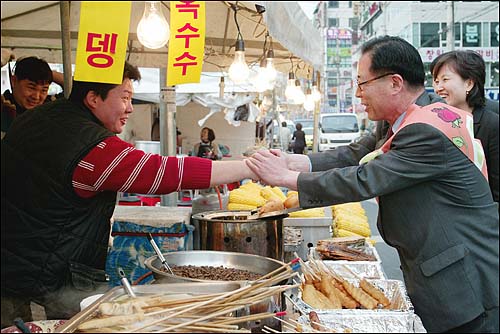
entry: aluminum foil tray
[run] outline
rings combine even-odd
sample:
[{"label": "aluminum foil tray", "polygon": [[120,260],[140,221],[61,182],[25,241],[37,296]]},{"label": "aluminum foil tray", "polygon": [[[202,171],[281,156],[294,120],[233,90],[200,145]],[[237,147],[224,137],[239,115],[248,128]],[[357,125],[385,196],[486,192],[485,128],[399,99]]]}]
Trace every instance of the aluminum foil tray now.
[{"label": "aluminum foil tray", "polygon": [[354,279],[357,277],[354,275],[367,279],[380,279],[384,280],[387,279],[380,263],[375,261],[344,261],[326,260],[321,261],[328,267],[332,269],[335,273],[342,277],[346,279]]},{"label": "aluminum foil tray", "polygon": [[[162,294],[167,295],[187,295],[192,296],[225,292],[236,290],[242,287],[241,283],[235,282],[216,282],[212,283],[173,283],[165,284],[143,285],[135,285],[131,287],[137,297]],[[78,326],[83,322],[94,317],[101,303],[119,300],[128,297],[123,287],[118,286],[111,289],[85,309],[78,313],[54,331],[58,333],[72,333],[76,331]]]},{"label": "aluminum foil tray", "polygon": [[[414,313],[414,308],[407,293],[403,282],[398,280],[378,280],[366,279],[370,282],[382,290],[391,303],[389,307],[385,309],[377,309],[373,310],[361,309],[340,309],[324,310],[314,309],[302,300],[301,291],[299,290],[291,297],[294,302],[294,304],[302,314],[307,314],[311,311],[315,311],[317,312],[341,315],[352,314],[366,315],[367,316],[371,314],[383,314]],[[359,286],[359,281],[356,279],[349,279],[347,280],[356,286]]]},{"label": "aluminum foil tray", "polygon": [[[413,313],[398,313],[394,314],[382,313],[373,313],[366,315],[356,313],[336,314],[321,312],[317,311],[318,317],[322,325],[333,331],[337,332],[370,333],[427,333],[419,317]],[[309,320],[308,316],[302,315],[298,318],[298,323],[309,325]]]}]

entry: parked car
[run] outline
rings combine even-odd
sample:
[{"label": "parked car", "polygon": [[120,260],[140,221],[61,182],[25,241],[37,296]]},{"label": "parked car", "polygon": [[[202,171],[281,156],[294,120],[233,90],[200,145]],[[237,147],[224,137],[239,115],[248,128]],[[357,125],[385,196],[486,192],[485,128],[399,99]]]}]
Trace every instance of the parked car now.
[{"label": "parked car", "polygon": [[333,149],[338,146],[347,145],[360,136],[360,131],[356,114],[346,113],[326,113],[320,115],[320,126],[319,147],[319,151],[325,151],[323,150]]},{"label": "parked car", "polygon": [[299,123],[301,124],[303,129],[306,128],[313,128],[314,126],[314,120],[312,119],[295,119],[294,122],[295,124]]}]

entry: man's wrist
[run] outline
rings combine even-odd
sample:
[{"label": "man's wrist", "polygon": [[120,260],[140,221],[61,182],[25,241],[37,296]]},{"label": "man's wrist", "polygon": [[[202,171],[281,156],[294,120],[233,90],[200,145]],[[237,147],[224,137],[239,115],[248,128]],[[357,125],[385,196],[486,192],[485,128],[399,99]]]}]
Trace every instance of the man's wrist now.
[{"label": "man's wrist", "polygon": [[297,184],[298,180],[298,177],[300,173],[301,172],[289,170],[285,175],[284,175],[282,184],[287,188],[291,190],[297,190],[298,186]]}]

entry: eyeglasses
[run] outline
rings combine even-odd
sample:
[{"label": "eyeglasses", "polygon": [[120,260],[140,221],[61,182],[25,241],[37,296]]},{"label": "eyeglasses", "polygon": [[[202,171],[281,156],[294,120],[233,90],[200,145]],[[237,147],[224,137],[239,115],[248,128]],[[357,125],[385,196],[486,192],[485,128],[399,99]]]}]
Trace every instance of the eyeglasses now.
[{"label": "eyeglasses", "polygon": [[375,81],[389,75],[393,75],[398,73],[387,73],[382,75],[381,75],[371,79],[361,82],[360,83],[357,79],[356,82],[355,82],[358,88],[362,91],[362,90],[361,86],[368,83]]}]

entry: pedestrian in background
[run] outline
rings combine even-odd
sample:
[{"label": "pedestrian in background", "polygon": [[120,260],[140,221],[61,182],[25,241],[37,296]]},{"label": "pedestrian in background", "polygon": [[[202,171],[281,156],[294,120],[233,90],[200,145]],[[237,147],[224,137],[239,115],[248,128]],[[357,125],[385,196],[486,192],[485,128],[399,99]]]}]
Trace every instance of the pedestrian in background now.
[{"label": "pedestrian in background", "polygon": [[304,150],[306,146],[305,135],[304,131],[302,131],[302,126],[301,122],[296,124],[296,129],[293,134],[292,139],[294,144],[293,145],[293,153],[298,154],[304,154]]},{"label": "pedestrian in background", "polygon": [[290,130],[287,126],[287,122],[283,121],[279,130],[279,133],[280,143],[283,151],[289,151],[289,150],[291,143],[292,135]]},{"label": "pedestrian in background", "polygon": [[499,115],[492,110],[486,107],[485,100],[485,92],[484,87],[486,74],[484,60],[478,53],[468,50],[458,50],[444,53],[437,57],[430,65],[430,70],[433,77],[433,85],[434,91],[438,94],[450,105],[472,113],[474,122],[474,136],[481,141],[484,150],[488,172],[488,179],[494,200],[498,203],[499,197]]}]

